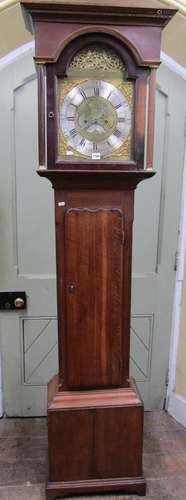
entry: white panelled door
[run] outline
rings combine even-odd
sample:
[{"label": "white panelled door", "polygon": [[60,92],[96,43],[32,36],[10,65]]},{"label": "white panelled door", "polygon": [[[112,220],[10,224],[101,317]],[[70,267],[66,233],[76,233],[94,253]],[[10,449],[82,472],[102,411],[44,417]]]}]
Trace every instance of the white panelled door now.
[{"label": "white panelled door", "polygon": [[46,413],[47,382],[57,370],[57,340],[56,295],[54,233],[54,220],[53,191],[47,181],[41,182],[36,172],[38,164],[37,129],[37,84],[33,59],[33,53],[2,71],[1,83],[2,87],[1,93],[4,97],[4,125],[1,149],[4,155],[4,159],[1,163],[1,232],[3,229],[0,260],[0,273],[1,290],[24,290],[27,295],[27,309],[19,312],[1,312],[1,318],[4,393],[5,409],[8,416],[19,416],[41,415]]},{"label": "white panelled door", "polygon": [[[27,295],[27,309],[22,311],[0,312],[1,345],[3,364],[4,396],[5,408],[7,416],[33,416],[46,415],[47,383],[57,371],[57,337],[54,222],[53,191],[48,181],[40,178],[36,173],[38,162],[37,139],[37,86],[32,52],[2,70],[0,80],[2,103],[2,113],[1,120],[4,125],[0,135],[1,167],[0,171],[1,181],[0,212],[1,234],[0,257],[0,273],[1,291],[16,290],[25,291]],[[154,178],[139,185],[136,194],[133,252],[132,320],[131,325],[131,372],[137,380],[147,409],[162,407],[165,395],[171,323],[171,317],[175,275],[174,262],[177,243],[183,163],[185,110],[184,105],[185,82],[162,66],[158,73],[155,158],[154,166],[158,173]]]}]

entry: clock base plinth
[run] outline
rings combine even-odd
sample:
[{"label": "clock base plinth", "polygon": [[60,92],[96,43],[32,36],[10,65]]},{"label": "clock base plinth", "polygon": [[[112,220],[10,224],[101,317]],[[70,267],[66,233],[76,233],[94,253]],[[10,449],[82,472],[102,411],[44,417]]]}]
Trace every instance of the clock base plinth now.
[{"label": "clock base plinth", "polygon": [[120,492],[127,494],[137,494],[141,496],[145,496],[146,492],[146,485],[145,481],[143,477],[139,478],[116,478],[108,479],[86,480],[79,481],[59,482],[58,483],[50,482],[47,484],[46,493],[46,499],[49,500],[56,498],[61,498],[66,496],[75,494],[80,495],[86,493],[88,494]]},{"label": "clock base plinth", "polygon": [[58,391],[58,380],[56,376],[49,385],[48,424],[49,458],[49,479],[46,491],[47,500],[54,498],[75,494],[117,491],[127,493],[145,495],[146,484],[142,474],[143,405],[133,379],[129,379],[129,386],[124,388],[84,391]]}]

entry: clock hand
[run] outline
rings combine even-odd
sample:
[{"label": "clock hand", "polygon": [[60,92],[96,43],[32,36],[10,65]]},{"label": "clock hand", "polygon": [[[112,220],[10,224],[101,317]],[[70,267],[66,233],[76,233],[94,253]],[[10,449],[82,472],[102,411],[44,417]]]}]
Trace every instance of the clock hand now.
[{"label": "clock hand", "polygon": [[92,127],[93,127],[94,130],[100,129],[100,127],[103,132],[104,130],[104,128],[102,124],[98,122],[100,121],[97,120],[95,120],[91,122],[87,128],[87,129],[89,132]]},{"label": "clock hand", "polygon": [[102,126],[103,129],[106,130],[107,130],[111,128],[112,130],[113,124],[113,123],[110,124],[108,120],[104,120],[106,119],[102,117],[100,117],[97,122],[98,122],[99,125]]}]

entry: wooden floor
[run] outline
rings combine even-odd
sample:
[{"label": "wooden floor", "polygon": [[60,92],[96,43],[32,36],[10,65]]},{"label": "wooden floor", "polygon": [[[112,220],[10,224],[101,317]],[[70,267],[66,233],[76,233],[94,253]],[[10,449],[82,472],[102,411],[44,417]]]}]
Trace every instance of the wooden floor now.
[{"label": "wooden floor", "polygon": [[[0,500],[38,500],[45,499],[44,487],[47,471],[46,459],[47,451],[47,439],[46,418],[36,419],[6,419],[0,420]],[[146,499],[163,500],[171,499],[178,500],[186,500],[186,430],[163,411],[154,411],[145,415],[144,452],[144,474],[147,480],[147,494]],[[136,500],[142,497],[119,495],[101,496],[103,500],[107,498],[110,500]]]}]

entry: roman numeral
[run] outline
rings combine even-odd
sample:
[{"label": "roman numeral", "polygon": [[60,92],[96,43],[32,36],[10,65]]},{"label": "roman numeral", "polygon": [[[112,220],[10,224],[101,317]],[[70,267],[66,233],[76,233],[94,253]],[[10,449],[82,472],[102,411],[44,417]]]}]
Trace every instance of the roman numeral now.
[{"label": "roman numeral", "polygon": [[99,87],[95,87],[94,90],[94,94],[95,96],[99,96]]},{"label": "roman numeral", "polygon": [[66,118],[68,121],[74,121],[74,116],[70,116]]},{"label": "roman numeral", "polygon": [[120,137],[121,133],[118,129],[116,129],[113,131],[113,135],[117,136],[115,137]]},{"label": "roman numeral", "polygon": [[107,98],[108,101],[110,97],[112,92],[110,92]]},{"label": "roman numeral", "polygon": [[71,102],[70,105],[71,105],[76,108],[78,107],[78,106]]},{"label": "roman numeral", "polygon": [[118,117],[118,123],[122,123],[125,122],[125,117]]},{"label": "roman numeral", "polygon": [[93,145],[93,152],[96,153],[97,151],[97,143],[94,142]]},{"label": "roman numeral", "polygon": [[70,134],[73,138],[74,137],[77,135],[77,130],[74,128],[70,130]]},{"label": "roman numeral", "polygon": [[85,91],[82,89],[80,89],[80,92],[83,98],[83,99],[87,99],[87,97]]},{"label": "roman numeral", "polygon": [[82,138],[79,144],[80,146],[84,147],[85,146],[85,142],[86,142],[85,138]]},{"label": "roman numeral", "polygon": [[115,106],[114,105],[114,109],[118,109],[123,105],[120,103]]}]

